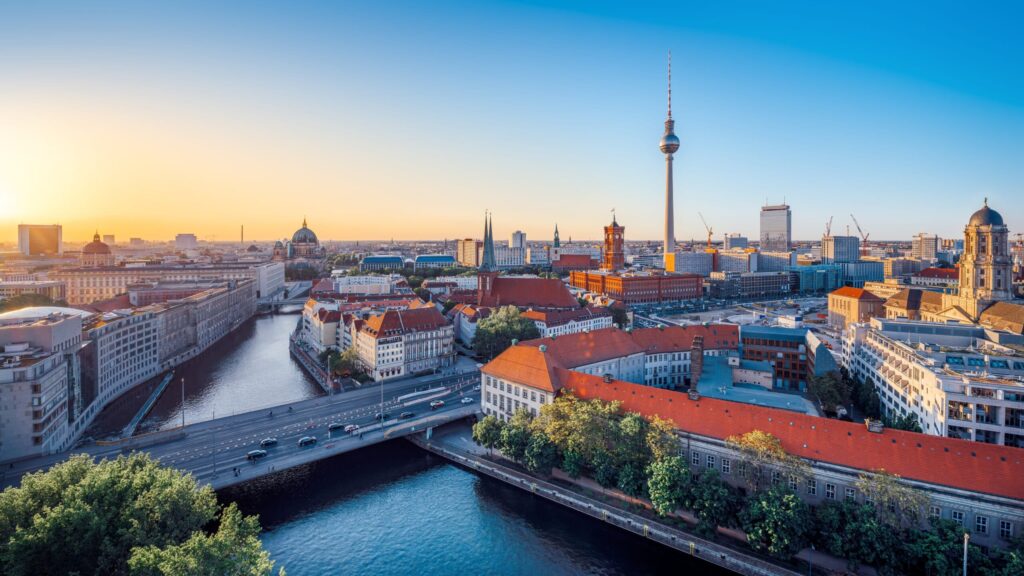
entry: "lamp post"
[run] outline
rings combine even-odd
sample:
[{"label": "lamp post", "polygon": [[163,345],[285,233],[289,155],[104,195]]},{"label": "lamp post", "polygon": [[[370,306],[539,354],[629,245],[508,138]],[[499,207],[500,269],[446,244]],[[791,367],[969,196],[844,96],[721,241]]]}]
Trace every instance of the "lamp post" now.
[{"label": "lamp post", "polygon": [[968,544],[970,536],[969,532],[965,531],[963,539],[963,576],[967,576],[967,564]]},{"label": "lamp post", "polygon": [[181,393],[181,411],[182,423],[181,425],[183,429],[185,426],[185,403],[184,380],[184,376],[181,379],[181,385],[180,389]]}]

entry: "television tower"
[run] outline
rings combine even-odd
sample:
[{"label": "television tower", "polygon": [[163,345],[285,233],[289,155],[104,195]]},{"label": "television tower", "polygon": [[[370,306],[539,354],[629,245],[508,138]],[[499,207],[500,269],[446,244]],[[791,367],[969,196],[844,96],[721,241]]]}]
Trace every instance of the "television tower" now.
[{"label": "television tower", "polygon": [[660,149],[666,158],[666,181],[665,214],[664,259],[664,267],[666,272],[675,272],[674,206],[673,199],[673,154],[679,149],[679,139],[674,133],[674,123],[671,112],[671,52],[668,54],[668,99],[667,118],[665,122],[665,131],[660,142]]}]

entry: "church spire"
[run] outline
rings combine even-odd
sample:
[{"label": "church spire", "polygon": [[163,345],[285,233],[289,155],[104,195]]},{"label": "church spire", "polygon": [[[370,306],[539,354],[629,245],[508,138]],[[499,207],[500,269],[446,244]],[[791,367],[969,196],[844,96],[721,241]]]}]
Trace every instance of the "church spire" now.
[{"label": "church spire", "polygon": [[560,240],[558,227],[556,222],[554,233],[553,244],[553,246],[556,248],[560,247]]},{"label": "church spire", "polygon": [[493,226],[490,213],[485,216],[485,227],[483,253],[482,261],[480,266],[480,270],[490,272],[496,268],[495,255],[493,240]]}]

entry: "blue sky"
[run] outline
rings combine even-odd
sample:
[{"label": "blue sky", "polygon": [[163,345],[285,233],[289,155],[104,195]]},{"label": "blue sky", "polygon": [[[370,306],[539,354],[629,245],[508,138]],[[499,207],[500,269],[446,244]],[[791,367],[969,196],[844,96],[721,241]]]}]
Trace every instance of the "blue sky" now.
[{"label": "blue sky", "polygon": [[101,231],[161,238],[186,229],[207,237],[234,238],[241,223],[251,239],[288,236],[304,215],[323,239],[436,238],[480,235],[483,210],[492,209],[499,238],[519,227],[532,238],[549,237],[556,221],[564,237],[597,238],[614,207],[629,239],[659,238],[663,213],[664,160],[657,148],[665,113],[665,56],[673,50],[673,110],[682,144],[676,159],[677,238],[703,237],[700,211],[716,231],[757,235],[758,207],[766,201],[792,204],[795,238],[816,238],[831,214],[842,231],[853,213],[874,239],[905,239],[922,230],[955,237],[986,195],[1014,232],[1024,220],[1024,47],[1019,30],[1024,11],[1019,3],[747,2],[439,2],[40,3],[0,6],[0,193],[10,209],[0,216],[0,238],[11,236],[18,221],[61,221],[72,238]]}]

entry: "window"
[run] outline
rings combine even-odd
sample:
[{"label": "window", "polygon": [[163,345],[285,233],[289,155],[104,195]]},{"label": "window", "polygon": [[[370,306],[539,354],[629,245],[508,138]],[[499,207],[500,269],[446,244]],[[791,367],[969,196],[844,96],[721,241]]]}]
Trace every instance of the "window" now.
[{"label": "window", "polygon": [[825,495],[826,499],[831,500],[836,500],[836,486],[830,483],[826,483],[825,488]]},{"label": "window", "polygon": [[938,506],[934,506],[934,505],[930,507],[930,511],[929,516],[933,518],[941,518],[941,508]]},{"label": "window", "polygon": [[700,460],[700,456],[698,452],[696,451],[692,451],[691,454],[691,462],[693,466],[699,466]]},{"label": "window", "polygon": [[845,498],[848,500],[855,500],[856,496],[856,492],[854,488],[849,488],[849,487],[845,489]]},{"label": "window", "polygon": [[779,471],[775,470],[776,471],[772,471],[771,477],[771,481],[773,486],[778,485],[781,481],[781,474]]},{"label": "window", "polygon": [[808,495],[815,496],[817,492],[817,481],[812,478],[808,478],[806,484],[806,491]]},{"label": "window", "polygon": [[1004,520],[1000,520],[1000,537],[1004,540],[1008,540],[1012,539],[1014,534],[1013,525],[1012,521]]},{"label": "window", "polygon": [[984,516],[976,515],[975,520],[975,532],[979,534],[988,534],[988,518]]},{"label": "window", "polygon": [[731,471],[731,460],[724,458],[721,461],[721,470],[723,475],[728,475]]},{"label": "window", "polygon": [[711,469],[715,468],[716,464],[716,457],[713,455],[708,454],[706,458],[706,467],[710,469]]},{"label": "window", "polygon": [[798,480],[796,476],[792,475],[789,478],[789,489],[795,493],[798,489]]},{"label": "window", "polygon": [[962,526],[964,525],[964,513],[961,511],[957,511],[955,510],[951,512],[951,519],[959,525]]}]

